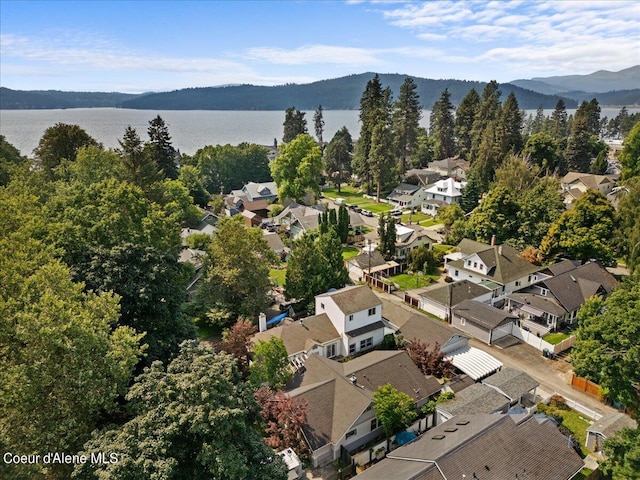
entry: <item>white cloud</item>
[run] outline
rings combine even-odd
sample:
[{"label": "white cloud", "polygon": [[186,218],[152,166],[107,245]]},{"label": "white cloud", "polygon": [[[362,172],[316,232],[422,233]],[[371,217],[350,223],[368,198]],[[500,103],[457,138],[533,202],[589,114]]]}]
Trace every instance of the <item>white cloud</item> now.
[{"label": "white cloud", "polygon": [[288,49],[273,47],[261,47],[249,49],[244,55],[245,58],[253,60],[265,61],[273,64],[288,65],[331,64],[364,66],[377,65],[384,63],[370,50],[359,48],[317,44],[319,45],[307,45],[292,49]]}]

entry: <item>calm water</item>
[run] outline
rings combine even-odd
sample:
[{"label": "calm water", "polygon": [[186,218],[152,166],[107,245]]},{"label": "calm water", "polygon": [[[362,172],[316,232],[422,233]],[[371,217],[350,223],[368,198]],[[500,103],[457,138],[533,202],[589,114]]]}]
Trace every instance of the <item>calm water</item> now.
[{"label": "calm water", "polygon": [[[59,122],[79,125],[107,148],[118,148],[118,139],[122,138],[126,127],[130,125],[136,129],[143,141],[147,139],[146,131],[150,120],[160,115],[167,123],[174,147],[190,155],[206,145],[231,144],[236,145],[244,141],[271,146],[276,138],[280,143],[283,131],[284,111],[160,111],[105,108],[90,109],[22,110],[0,110],[0,133],[24,155],[31,155],[45,129]],[[326,110],[323,115],[325,121],[324,140],[330,140],[337,130],[346,125],[355,140],[359,135],[358,110]],[[603,108],[601,115],[611,118],[618,114],[619,109]],[[313,111],[306,113],[309,130],[313,135]],[[422,126],[428,127],[429,111],[423,111]],[[629,108],[629,114],[640,110],[637,108]],[[536,112],[527,110],[527,115]],[[551,115],[551,109],[544,114]],[[571,115],[575,110],[568,111]]]}]

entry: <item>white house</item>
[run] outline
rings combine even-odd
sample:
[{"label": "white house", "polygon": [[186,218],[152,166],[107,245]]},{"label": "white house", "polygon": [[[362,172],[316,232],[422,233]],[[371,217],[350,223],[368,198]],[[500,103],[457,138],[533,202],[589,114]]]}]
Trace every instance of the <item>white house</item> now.
[{"label": "white house", "polygon": [[400,183],[387,197],[388,203],[398,209],[404,210],[419,207],[422,203],[427,198],[427,194],[421,186],[404,183]]},{"label": "white house", "polygon": [[466,182],[462,181],[457,181],[451,177],[446,179],[437,181],[436,183],[429,187],[425,188],[426,198],[422,204],[422,212],[435,216],[438,208],[444,205],[455,203],[459,203],[462,196],[462,191],[466,185]]}]

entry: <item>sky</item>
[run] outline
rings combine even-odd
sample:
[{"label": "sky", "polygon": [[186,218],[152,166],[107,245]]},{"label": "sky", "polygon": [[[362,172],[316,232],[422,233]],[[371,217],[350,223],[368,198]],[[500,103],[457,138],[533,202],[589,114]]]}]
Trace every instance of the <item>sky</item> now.
[{"label": "sky", "polygon": [[516,79],[590,73],[599,70],[617,71],[640,64],[640,1],[517,1],[364,1],[356,0],[274,1],[152,1],[55,1],[0,0],[0,86],[19,90],[112,91],[136,93],[233,84],[276,85],[287,83],[305,83],[364,72],[397,73],[426,78],[508,82]]}]

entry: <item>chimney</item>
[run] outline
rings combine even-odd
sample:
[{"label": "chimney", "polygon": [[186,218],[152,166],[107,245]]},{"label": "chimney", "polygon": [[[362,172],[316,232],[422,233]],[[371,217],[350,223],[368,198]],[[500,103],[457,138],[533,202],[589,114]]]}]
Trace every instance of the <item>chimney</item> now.
[{"label": "chimney", "polygon": [[266,319],[266,314],[262,312],[259,315],[259,331],[262,332],[266,331],[267,330]]},{"label": "chimney", "polygon": [[495,246],[496,240],[496,235],[492,235],[491,242],[491,246]]},{"label": "chimney", "polygon": [[353,385],[356,385],[357,383],[357,376],[356,378],[355,374],[352,374],[349,379]]},{"label": "chimney", "polygon": [[501,257],[503,254],[503,245],[500,245],[498,248],[498,252]]}]

